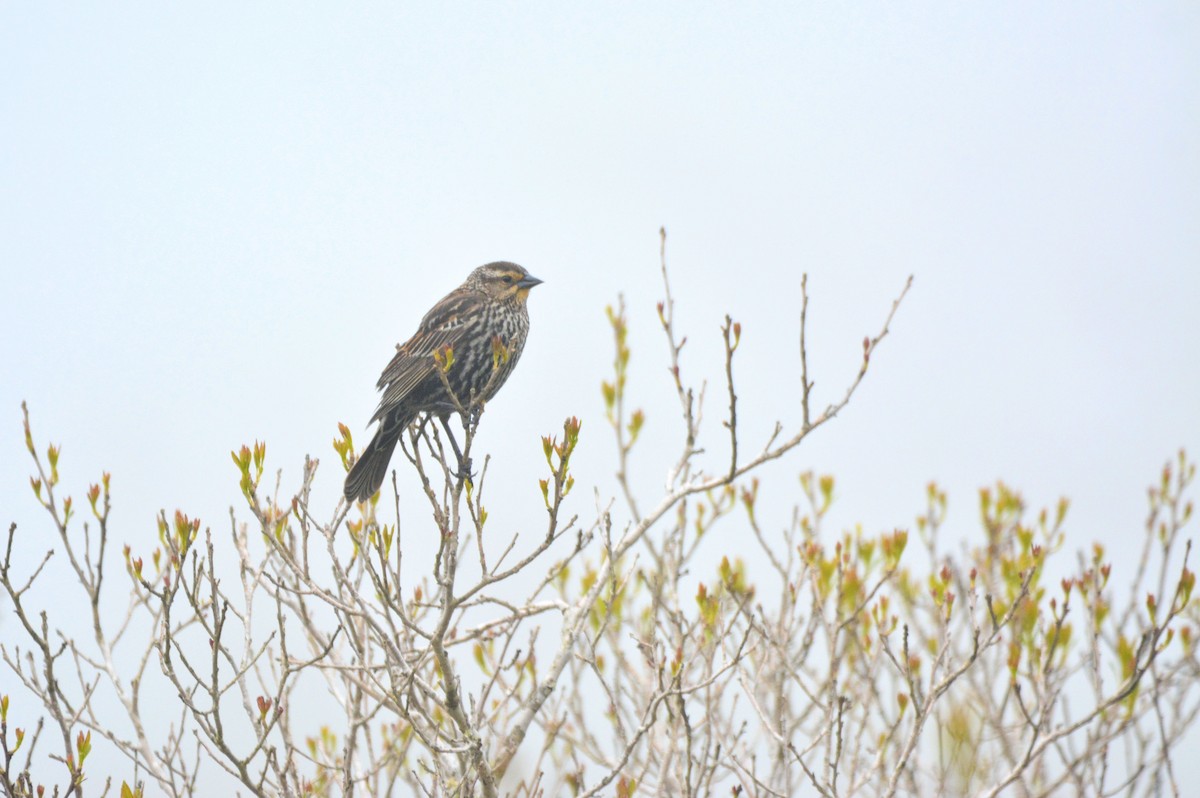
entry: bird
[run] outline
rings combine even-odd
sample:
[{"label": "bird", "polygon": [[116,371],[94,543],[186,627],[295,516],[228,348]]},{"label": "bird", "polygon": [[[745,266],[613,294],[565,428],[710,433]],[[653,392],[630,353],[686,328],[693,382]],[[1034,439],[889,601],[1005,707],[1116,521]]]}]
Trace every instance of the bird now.
[{"label": "bird", "polygon": [[459,475],[468,470],[446,420],[455,411],[477,412],[482,403],[491,399],[509,377],[523,351],[529,328],[527,301],[531,289],[543,282],[515,263],[498,260],[475,268],[461,285],[435,304],[422,320],[415,335],[402,343],[376,383],[383,396],[370,422],[380,422],[374,436],[351,467],[344,483],[344,495],[348,501],[366,501],[380,489],[395,447],[403,431],[422,414],[438,415],[459,460]]}]

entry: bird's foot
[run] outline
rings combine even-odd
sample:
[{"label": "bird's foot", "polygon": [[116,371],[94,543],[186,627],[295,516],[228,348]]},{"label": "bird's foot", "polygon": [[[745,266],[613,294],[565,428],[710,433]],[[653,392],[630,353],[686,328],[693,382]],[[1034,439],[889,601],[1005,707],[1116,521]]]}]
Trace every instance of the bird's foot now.
[{"label": "bird's foot", "polygon": [[472,459],[468,457],[458,459],[458,467],[455,476],[457,479],[469,482],[473,482],[474,475],[472,472]]}]

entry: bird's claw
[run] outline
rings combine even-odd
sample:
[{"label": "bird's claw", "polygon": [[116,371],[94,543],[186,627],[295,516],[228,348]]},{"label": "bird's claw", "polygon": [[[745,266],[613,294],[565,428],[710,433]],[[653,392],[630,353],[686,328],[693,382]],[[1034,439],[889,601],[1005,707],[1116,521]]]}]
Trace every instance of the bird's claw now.
[{"label": "bird's claw", "polygon": [[472,471],[472,460],[469,456],[459,460],[458,467],[455,476],[457,479],[473,483],[474,475]]}]

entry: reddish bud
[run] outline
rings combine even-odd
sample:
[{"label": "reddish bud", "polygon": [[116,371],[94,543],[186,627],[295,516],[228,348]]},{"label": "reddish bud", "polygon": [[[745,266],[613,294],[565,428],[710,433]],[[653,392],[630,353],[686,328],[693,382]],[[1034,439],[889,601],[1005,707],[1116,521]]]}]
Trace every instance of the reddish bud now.
[{"label": "reddish bud", "polygon": [[78,755],[79,765],[81,768],[91,749],[91,731],[85,732],[79,732],[76,739],[76,748]]}]

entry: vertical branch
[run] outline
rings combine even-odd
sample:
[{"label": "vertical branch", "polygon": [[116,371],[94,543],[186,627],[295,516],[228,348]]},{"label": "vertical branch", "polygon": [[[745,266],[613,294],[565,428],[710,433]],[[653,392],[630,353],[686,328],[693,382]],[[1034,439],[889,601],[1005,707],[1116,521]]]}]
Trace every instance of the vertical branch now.
[{"label": "vertical branch", "polygon": [[660,257],[665,299],[658,304],[658,316],[669,346],[670,371],[681,407],[685,426],[685,440],[682,454],[676,466],[669,474],[668,481],[673,484],[680,479],[686,480],[689,476],[688,467],[691,457],[695,454],[700,422],[699,413],[695,405],[695,397],[692,388],[685,388],[681,377],[679,355],[687,340],[686,336],[677,341],[674,322],[674,300],[671,292],[665,253],[666,241],[666,228],[660,228]]},{"label": "vertical branch", "polygon": [[808,378],[806,333],[808,300],[807,287],[808,274],[803,272],[801,282],[800,344],[800,353],[802,385],[802,408],[803,414],[802,429],[807,430],[811,428],[810,411],[810,394],[813,384]]},{"label": "vertical branch", "polygon": [[725,425],[729,429],[731,452],[727,482],[732,482],[737,473],[738,453],[737,414],[737,395],[735,390],[732,369],[733,355],[740,342],[741,324],[732,322],[730,316],[726,315],[724,324],[721,329],[723,338],[725,353],[725,372],[729,398],[729,418]]}]

